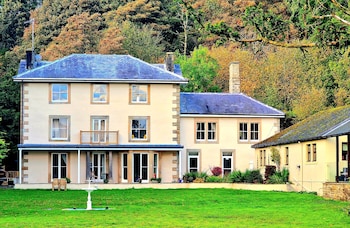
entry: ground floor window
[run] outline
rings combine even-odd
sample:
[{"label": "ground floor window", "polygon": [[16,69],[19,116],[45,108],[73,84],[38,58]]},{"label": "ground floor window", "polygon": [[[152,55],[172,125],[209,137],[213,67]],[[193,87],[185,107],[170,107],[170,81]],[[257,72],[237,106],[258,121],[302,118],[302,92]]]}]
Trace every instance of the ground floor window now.
[{"label": "ground floor window", "polygon": [[128,180],[128,155],[127,153],[123,153],[122,156],[122,182],[127,182]]},{"label": "ground floor window", "polygon": [[68,157],[67,153],[52,153],[51,158],[51,167],[52,179],[55,178],[61,179],[62,178],[66,178],[67,176],[67,157]]},{"label": "ground floor window", "polygon": [[158,154],[155,153],[153,156],[153,168],[154,178],[159,178],[158,163]]}]

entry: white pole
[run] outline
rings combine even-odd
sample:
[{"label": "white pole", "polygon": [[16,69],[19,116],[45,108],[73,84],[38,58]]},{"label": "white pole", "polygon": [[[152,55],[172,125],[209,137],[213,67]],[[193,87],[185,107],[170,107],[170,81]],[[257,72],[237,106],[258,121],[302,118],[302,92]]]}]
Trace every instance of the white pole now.
[{"label": "white pole", "polygon": [[19,148],[19,184],[22,184],[22,148]]},{"label": "white pole", "polygon": [[79,185],[80,183],[80,160],[81,154],[80,153],[80,149],[78,149],[78,160],[77,158],[78,162],[77,167],[78,171],[77,169],[78,178],[77,181]]}]

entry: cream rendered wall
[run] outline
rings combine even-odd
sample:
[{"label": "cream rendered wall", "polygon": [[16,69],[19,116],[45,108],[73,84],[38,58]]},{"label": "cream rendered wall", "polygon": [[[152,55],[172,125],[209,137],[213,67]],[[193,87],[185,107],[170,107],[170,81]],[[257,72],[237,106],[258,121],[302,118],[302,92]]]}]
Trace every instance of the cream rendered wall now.
[{"label": "cream rendered wall", "polygon": [[189,170],[187,170],[188,163],[187,158],[187,150],[200,150],[200,171],[209,171],[211,167],[216,166],[222,167],[222,158],[221,151],[233,151],[233,169],[244,171],[250,168],[257,168],[254,149],[250,147],[257,142],[256,141],[248,143],[239,142],[238,138],[239,130],[239,123],[244,122],[256,122],[260,123],[260,136],[262,140],[273,135],[279,131],[279,119],[271,118],[229,118],[225,117],[215,118],[209,118],[218,121],[218,143],[199,143],[195,142],[195,125],[196,121],[200,122],[201,118],[204,121],[210,119],[208,118],[181,117],[181,143],[184,147],[181,157],[181,161],[183,166],[181,171],[182,175]]},{"label": "cream rendered wall", "polygon": [[[119,131],[119,144],[128,144],[129,128],[129,116],[150,116],[150,144],[177,144],[173,139],[174,135],[173,132],[176,128],[173,124],[174,120],[172,116],[176,114],[173,110],[174,106],[173,102],[175,89],[171,84],[167,85],[163,84],[152,84],[150,87],[150,105],[140,104],[129,104],[129,84],[109,84],[110,95],[108,104],[91,104],[91,83],[71,83],[70,86],[71,95],[69,104],[49,104],[50,86],[48,83],[30,83],[25,87],[24,104],[25,107],[24,114],[25,131],[24,136],[28,138],[23,143],[39,143],[44,144],[51,143],[56,144],[61,143],[68,144],[66,143],[80,144],[80,130],[87,131],[91,130],[91,116],[109,116],[109,131]],[[49,141],[49,115],[66,115],[70,116],[70,142]]]},{"label": "cream rendered wall", "polygon": [[49,167],[48,162],[50,161],[50,157],[46,151],[30,151],[26,156],[25,154],[25,158],[28,162],[24,162],[24,167],[27,167],[28,169],[24,171],[24,182],[27,183],[48,183],[49,175]]},{"label": "cream rendered wall", "polygon": [[[325,139],[291,144],[274,147],[280,151],[281,159],[281,168],[287,168],[290,174],[289,179],[296,187],[298,191],[312,191],[317,192],[322,195],[323,193],[323,183],[328,182],[335,182],[336,170],[336,138],[329,138]],[[307,144],[316,144],[317,152],[317,157],[316,162],[307,162]],[[347,166],[346,161],[341,161],[341,146],[342,142],[346,142],[346,136],[339,137],[339,171],[342,171],[342,168]],[[260,150],[266,150],[267,165],[275,165],[275,163],[271,161],[271,152],[270,148],[256,149],[256,159],[259,160],[259,156]],[[289,147],[289,160],[288,165],[286,165],[285,148]],[[265,166],[260,166],[261,171],[263,174],[265,170]]]}]

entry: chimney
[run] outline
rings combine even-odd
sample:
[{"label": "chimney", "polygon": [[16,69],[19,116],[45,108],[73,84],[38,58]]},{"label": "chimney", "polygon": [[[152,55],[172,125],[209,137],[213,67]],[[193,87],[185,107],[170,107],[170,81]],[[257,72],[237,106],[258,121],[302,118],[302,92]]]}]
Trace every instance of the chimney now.
[{"label": "chimney", "polygon": [[173,72],[174,72],[174,56],[173,52],[167,52],[166,55],[165,62],[165,66],[166,70]]},{"label": "chimney", "polygon": [[26,69],[29,70],[33,68],[34,56],[34,52],[31,50],[27,50],[26,53]]},{"label": "chimney", "polygon": [[240,93],[240,81],[239,66],[239,62],[231,62],[229,68],[229,93]]}]

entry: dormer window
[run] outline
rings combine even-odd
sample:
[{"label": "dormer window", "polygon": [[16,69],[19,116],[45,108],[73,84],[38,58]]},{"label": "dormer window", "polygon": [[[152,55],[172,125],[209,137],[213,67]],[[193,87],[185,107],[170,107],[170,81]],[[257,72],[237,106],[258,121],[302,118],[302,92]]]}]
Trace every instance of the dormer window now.
[{"label": "dormer window", "polygon": [[131,103],[136,104],[134,103],[148,104],[149,102],[149,97],[148,99],[149,93],[149,87],[148,85],[144,85],[134,84],[132,85],[131,86]]}]

